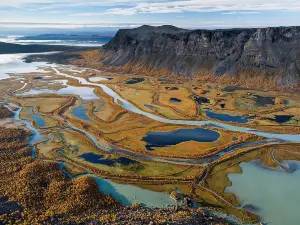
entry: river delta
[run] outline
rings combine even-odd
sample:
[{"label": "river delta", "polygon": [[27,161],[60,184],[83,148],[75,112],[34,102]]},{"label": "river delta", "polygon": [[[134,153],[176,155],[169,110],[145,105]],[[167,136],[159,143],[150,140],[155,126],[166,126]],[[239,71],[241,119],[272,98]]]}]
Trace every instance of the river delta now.
[{"label": "river delta", "polygon": [[[297,95],[278,92],[227,87],[217,84],[208,84],[200,81],[195,88],[195,82],[179,82],[158,79],[154,76],[135,76],[118,72],[107,72],[84,66],[65,65],[44,63],[26,63],[22,60],[27,54],[2,55],[0,79],[1,106],[15,115],[0,119],[0,125],[6,129],[14,129],[21,128],[28,132],[30,137],[27,141],[32,153],[31,158],[39,163],[50,161],[59,165],[62,172],[71,179],[89,178],[95,180],[98,188],[102,194],[110,195],[123,206],[139,205],[143,207],[164,209],[184,205],[184,199],[190,199],[195,208],[204,208],[212,213],[230,218],[235,223],[255,224],[260,222],[277,225],[296,225],[300,219],[295,209],[299,196],[295,188],[299,185],[299,176],[298,165],[300,136],[299,132],[300,102]],[[278,207],[269,207],[277,203]]]}]

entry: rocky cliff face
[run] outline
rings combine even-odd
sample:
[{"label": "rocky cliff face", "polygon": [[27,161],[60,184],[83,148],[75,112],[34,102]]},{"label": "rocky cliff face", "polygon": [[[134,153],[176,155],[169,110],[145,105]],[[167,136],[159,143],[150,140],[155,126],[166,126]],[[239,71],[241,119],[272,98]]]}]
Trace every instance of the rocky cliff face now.
[{"label": "rocky cliff face", "polygon": [[300,27],[287,27],[252,29],[209,30],[185,30],[170,26],[153,27],[149,26],[143,26],[139,28],[128,30],[119,30],[115,37],[101,49],[104,54],[103,61],[104,65],[119,66],[130,65],[133,67],[143,67],[151,69],[166,70],[175,74],[183,76],[205,75],[224,76],[222,75],[237,76],[243,74],[247,76],[261,76],[268,77],[281,85],[296,85],[300,80]]}]

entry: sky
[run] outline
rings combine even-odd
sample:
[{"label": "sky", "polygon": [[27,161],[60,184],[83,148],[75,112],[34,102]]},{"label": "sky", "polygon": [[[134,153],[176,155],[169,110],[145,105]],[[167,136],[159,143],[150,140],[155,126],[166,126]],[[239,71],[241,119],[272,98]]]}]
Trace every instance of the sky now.
[{"label": "sky", "polygon": [[189,29],[203,28],[208,29],[252,27],[287,26],[295,26],[300,25],[300,0],[190,0],[83,0],[0,0],[0,30],[12,30],[16,31],[27,30],[42,30],[45,32],[55,30],[84,30],[88,31],[97,30],[115,30],[124,27],[136,27],[145,24],[157,26],[167,24]]}]

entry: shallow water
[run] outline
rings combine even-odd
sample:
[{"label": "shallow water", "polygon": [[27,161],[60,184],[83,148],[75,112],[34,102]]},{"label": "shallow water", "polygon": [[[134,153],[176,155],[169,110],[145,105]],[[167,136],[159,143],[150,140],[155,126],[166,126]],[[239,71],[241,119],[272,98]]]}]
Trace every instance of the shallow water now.
[{"label": "shallow water", "polygon": [[150,109],[156,109],[158,108],[154,106],[149,104],[144,104],[144,106]]},{"label": "shallow water", "polygon": [[15,106],[17,109],[18,110],[14,111],[14,119],[15,121],[23,123],[28,130],[31,131],[32,135],[30,136],[29,143],[30,147],[32,151],[32,157],[35,158],[36,158],[36,151],[34,147],[35,144],[40,142],[45,141],[45,140],[44,136],[40,134],[40,133],[37,129],[32,126],[30,121],[20,119],[20,113],[22,109],[15,105],[11,104],[14,108]]},{"label": "shallow water", "polygon": [[31,54],[0,54],[0,80],[6,79],[11,77],[7,74],[19,73],[23,73],[36,72],[42,73],[46,72],[42,69],[39,69],[39,67],[48,65],[46,63],[42,62],[25,63],[23,58],[29,55],[33,55]]},{"label": "shallow water", "polygon": [[[290,173],[264,168],[256,161],[254,161],[247,163],[241,163],[240,165],[243,171],[243,174],[229,174],[229,178],[232,182],[232,186],[226,188],[226,191],[234,193],[238,198],[242,206],[245,205],[250,205],[255,207],[255,213],[261,216],[262,220],[271,225],[300,225],[300,219],[299,207],[300,197],[299,191],[300,181],[300,170],[295,171],[294,173]],[[284,163],[293,164],[300,166],[300,162],[285,161]]]},{"label": "shallow water", "polygon": [[94,177],[99,186],[99,190],[106,194],[111,194],[114,198],[122,203],[122,205],[129,206],[136,203],[149,207],[154,208],[163,208],[169,206],[176,205],[176,202],[171,198],[169,194],[161,192],[156,192],[144,189],[131,185],[120,184],[104,179],[98,177]]},{"label": "shallow water", "polygon": [[88,79],[92,82],[106,81],[109,80],[107,78],[99,77],[91,77]]},{"label": "shallow water", "polygon": [[30,118],[34,120],[37,124],[38,126],[42,128],[46,126],[47,124],[44,119],[40,116],[36,114],[33,114],[33,115],[28,118]]},{"label": "shallow water", "polygon": [[153,150],[153,147],[162,147],[174,145],[178,144],[182,142],[190,141],[207,142],[213,142],[218,140],[220,136],[220,134],[214,131],[209,130],[200,128],[197,128],[193,129],[181,129],[169,132],[148,132],[146,137],[145,137],[141,140],[147,142],[146,146],[147,150]]},{"label": "shallow water", "polygon": [[209,116],[207,117],[215,119],[225,122],[231,122],[242,123],[246,123],[248,122],[248,118],[240,116],[232,116],[227,114],[223,114],[212,112],[214,111],[207,110],[206,112],[206,116]]},{"label": "shallow water", "polygon": [[79,106],[72,110],[72,114],[77,117],[84,120],[89,120],[89,117],[85,114],[87,113],[87,109],[84,109],[86,105],[87,104],[83,104]]},{"label": "shallow water", "polygon": [[61,89],[57,91],[48,89],[32,89],[29,91],[28,91],[18,95],[22,96],[31,95],[45,94],[47,93],[52,94],[71,95],[77,95],[81,97],[81,99],[86,100],[92,100],[99,99],[94,93],[94,88],[86,87],[67,86],[67,87]]}]

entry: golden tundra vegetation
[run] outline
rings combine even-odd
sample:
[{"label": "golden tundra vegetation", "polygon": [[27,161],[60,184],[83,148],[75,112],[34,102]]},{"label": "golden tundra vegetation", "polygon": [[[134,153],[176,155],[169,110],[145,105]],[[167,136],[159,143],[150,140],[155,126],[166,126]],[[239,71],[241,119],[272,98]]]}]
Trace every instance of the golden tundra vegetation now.
[{"label": "golden tundra vegetation", "polygon": [[[120,214],[124,209],[111,196],[107,196],[98,191],[98,187],[93,178],[84,175],[89,173],[121,183],[132,184],[150,190],[171,193],[179,189],[183,195],[188,196],[204,206],[234,214],[245,222],[255,222],[258,218],[254,214],[238,209],[238,201],[233,194],[224,191],[231,183],[227,176],[230,173],[241,173],[239,163],[256,159],[260,160],[263,165],[280,169],[271,154],[279,161],[299,158],[297,151],[298,145],[288,144],[242,148],[222,156],[208,165],[176,163],[181,160],[196,160],[213,156],[229,147],[246,142],[263,140],[259,136],[236,132],[226,131],[216,127],[207,126],[204,128],[217,132],[220,136],[216,141],[210,142],[185,141],[171,146],[159,146],[151,151],[147,150],[146,143],[143,139],[150,132],[168,132],[183,129],[194,129],[194,126],[166,124],[125,110],[99,87],[84,85],[73,79],[64,78],[68,85],[92,88],[97,99],[83,100],[79,95],[69,94],[64,95],[45,93],[34,95],[19,95],[32,89],[41,90],[48,89],[57,90],[65,86],[60,82],[54,82],[63,78],[50,69],[46,79],[36,79],[40,74],[19,74],[28,85],[22,88],[24,84],[13,77],[8,81],[0,82],[0,96],[6,101],[22,107],[20,118],[28,121],[43,135],[44,140],[34,144],[38,161],[32,158],[31,149],[26,147],[29,133],[19,128],[1,128],[0,137],[0,146],[1,174],[3,181],[0,185],[0,204],[3,204],[1,198],[9,197],[7,204],[11,204],[15,207],[24,209],[1,215],[0,220],[15,223],[21,222],[29,224],[75,222],[97,221],[101,223],[120,220]],[[249,117],[249,123],[237,125],[268,131],[286,133],[295,133],[299,132],[300,103],[296,94],[273,90],[265,91],[248,87],[238,88],[228,82],[222,83],[204,80],[197,77],[192,79],[177,79],[172,75],[158,77],[158,74],[145,73],[141,70],[131,74],[125,74],[111,69],[107,73],[96,59],[100,56],[98,51],[82,53],[83,58],[72,63],[93,69],[86,69],[75,73],[65,68],[56,68],[62,72],[87,79],[98,77],[109,78],[98,82],[106,85],[141,110],[169,119],[182,120],[208,120],[219,121],[206,115],[206,110],[228,115]],[[166,217],[173,215],[178,216],[176,221],[194,219],[203,210],[186,209],[175,213],[166,209]],[[159,219],[161,211],[150,210],[139,214],[133,206],[126,213],[133,218],[141,218],[146,213],[157,222],[164,221]],[[84,154],[91,154],[108,163],[95,163],[84,158]],[[0,107],[0,118],[11,117],[11,111],[4,107]],[[291,116],[290,120],[282,122],[275,120],[280,115]],[[65,171],[76,178],[70,179],[60,168],[59,163],[64,163]],[[88,136],[93,135],[100,147]],[[83,116],[78,116],[74,110],[79,110]],[[42,126],[35,116],[44,122]],[[122,164],[123,159],[129,163]]]}]

